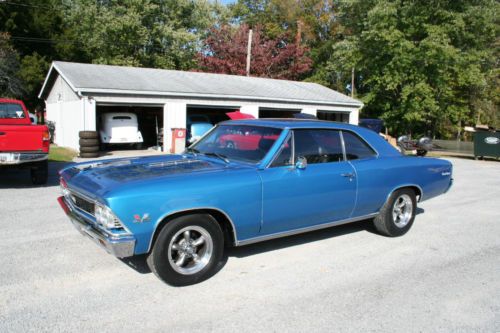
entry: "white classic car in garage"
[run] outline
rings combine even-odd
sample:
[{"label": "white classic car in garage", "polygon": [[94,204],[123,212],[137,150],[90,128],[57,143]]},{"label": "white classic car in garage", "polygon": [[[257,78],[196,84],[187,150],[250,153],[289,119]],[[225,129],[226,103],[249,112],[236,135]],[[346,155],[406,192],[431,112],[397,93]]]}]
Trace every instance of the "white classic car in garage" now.
[{"label": "white classic car in garage", "polygon": [[104,149],[107,144],[134,144],[138,149],[142,148],[143,138],[141,133],[138,128],[138,122],[136,114],[128,112],[114,112],[112,113],[103,113],[101,116],[101,124],[99,132],[101,145],[102,145]]}]

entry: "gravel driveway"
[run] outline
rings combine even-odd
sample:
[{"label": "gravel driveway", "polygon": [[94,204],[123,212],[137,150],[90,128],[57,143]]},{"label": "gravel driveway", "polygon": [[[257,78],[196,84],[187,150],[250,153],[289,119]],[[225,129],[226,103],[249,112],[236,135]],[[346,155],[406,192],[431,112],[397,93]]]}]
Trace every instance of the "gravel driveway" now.
[{"label": "gravel driveway", "polygon": [[500,162],[453,159],[455,184],[449,193],[421,204],[413,229],[405,237],[388,238],[377,235],[368,221],[230,250],[223,269],[212,278],[200,284],[183,288],[175,288],[164,284],[148,271],[142,258],[129,262],[123,262],[107,254],[75,230],[55,201],[59,193],[55,171],[61,164],[51,164],[53,174],[47,187],[31,187],[27,171],[1,171],[0,181],[0,332],[131,331],[185,332],[190,331],[244,332],[319,331],[397,331],[402,332],[425,331],[471,331],[500,332]]}]

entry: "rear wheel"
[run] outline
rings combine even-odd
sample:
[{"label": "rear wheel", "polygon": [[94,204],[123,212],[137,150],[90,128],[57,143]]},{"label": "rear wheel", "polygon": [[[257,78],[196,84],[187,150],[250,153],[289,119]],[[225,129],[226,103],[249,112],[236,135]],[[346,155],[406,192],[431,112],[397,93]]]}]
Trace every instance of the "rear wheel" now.
[{"label": "rear wheel", "polygon": [[48,179],[48,162],[46,159],[45,161],[39,162],[36,166],[32,167],[30,171],[31,175],[31,179],[33,184],[38,185],[46,184]]},{"label": "rear wheel", "polygon": [[162,229],[147,260],[148,264],[153,272],[162,280],[171,285],[178,286],[184,286],[198,283],[212,276],[216,271],[217,266],[222,257],[224,244],[224,239],[222,231],[219,225],[210,215],[202,214],[196,214],[180,217],[168,222],[166,226]]},{"label": "rear wheel", "polygon": [[409,188],[403,188],[394,192],[382,208],[378,216],[374,220],[374,224],[379,233],[387,236],[394,237],[404,235],[412,227],[416,213],[416,196],[414,191]]}]

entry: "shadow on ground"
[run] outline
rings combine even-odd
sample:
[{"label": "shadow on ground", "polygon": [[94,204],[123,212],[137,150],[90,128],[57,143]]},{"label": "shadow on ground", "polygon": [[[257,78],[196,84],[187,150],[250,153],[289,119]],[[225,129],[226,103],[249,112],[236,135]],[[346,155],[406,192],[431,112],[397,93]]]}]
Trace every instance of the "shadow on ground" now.
[{"label": "shadow on ground", "polygon": [[[225,249],[223,259],[219,262],[217,270],[213,275],[217,274],[225,265],[230,257],[242,258],[282,249],[314,242],[362,231],[366,231],[371,233],[378,234],[373,224],[371,219],[366,220],[328,228],[305,233],[257,243],[240,247],[233,247]],[[124,263],[136,271],[141,274],[149,274],[151,271],[146,261],[148,255],[141,255],[129,258],[119,259]],[[426,212],[421,208],[417,208],[417,215]]]},{"label": "shadow on ground", "polygon": [[47,187],[56,186],[59,184],[59,180],[58,171],[72,164],[67,162],[49,162],[49,175],[47,183],[42,185],[33,185],[31,181],[30,172],[30,168],[17,169],[19,168],[10,168],[1,170],[0,177],[0,189],[28,188],[32,188]]}]

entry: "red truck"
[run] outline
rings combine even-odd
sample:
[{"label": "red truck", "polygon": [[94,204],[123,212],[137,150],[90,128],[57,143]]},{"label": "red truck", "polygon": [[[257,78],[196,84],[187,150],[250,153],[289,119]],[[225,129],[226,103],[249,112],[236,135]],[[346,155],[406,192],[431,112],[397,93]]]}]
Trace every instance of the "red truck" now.
[{"label": "red truck", "polygon": [[19,100],[7,99],[0,98],[0,169],[9,168],[30,168],[31,172],[31,177],[33,184],[46,184],[48,176],[48,157],[50,142],[50,137],[48,127],[44,125],[32,125],[29,116],[28,112],[23,102]]}]

